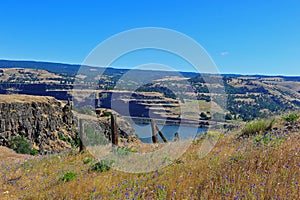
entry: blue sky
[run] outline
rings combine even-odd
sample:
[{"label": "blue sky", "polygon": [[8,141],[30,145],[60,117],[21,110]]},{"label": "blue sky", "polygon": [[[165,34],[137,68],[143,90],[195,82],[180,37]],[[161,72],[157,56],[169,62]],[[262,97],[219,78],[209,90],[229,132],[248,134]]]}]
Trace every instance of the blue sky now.
[{"label": "blue sky", "polygon": [[[35,1],[31,0],[23,1],[9,0],[0,2],[0,59],[37,60],[70,63],[82,63],[87,55],[101,42],[113,35],[130,29],[144,27],[162,27],[176,30],[191,37],[204,47],[217,65],[220,73],[267,74],[300,75],[300,0],[290,0],[283,1],[275,0],[271,1],[253,0],[209,0],[187,1],[162,0],[112,1],[75,1],[67,0]],[[118,67],[133,67],[136,63],[134,56],[114,64]],[[178,60],[179,69],[183,71],[191,71]],[[170,64],[176,65],[176,59],[172,60],[171,56],[166,56],[162,59],[171,59]],[[162,56],[155,56],[157,60],[144,60],[143,62],[159,61]]]}]

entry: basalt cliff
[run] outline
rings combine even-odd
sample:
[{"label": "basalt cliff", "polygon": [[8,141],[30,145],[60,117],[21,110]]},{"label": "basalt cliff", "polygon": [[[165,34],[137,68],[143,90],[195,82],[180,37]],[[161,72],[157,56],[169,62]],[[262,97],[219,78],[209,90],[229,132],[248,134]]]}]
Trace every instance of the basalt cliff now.
[{"label": "basalt cliff", "polygon": [[[79,138],[78,121],[80,115],[71,109],[71,103],[62,102],[52,97],[44,96],[16,95],[0,95],[0,146],[4,146],[11,147],[11,142],[14,138],[21,137],[29,143],[31,149],[35,149],[39,154],[43,154],[57,152],[74,147],[79,144],[80,140]],[[100,119],[92,116],[87,120],[92,124],[97,124],[95,134],[101,134],[109,140],[110,136],[110,119]],[[128,141],[127,139],[135,137],[133,134],[134,131],[127,122],[123,120],[119,120],[119,131],[121,141]]]},{"label": "basalt cliff", "polygon": [[15,137],[24,137],[30,144],[31,148],[38,150],[38,152],[42,154],[48,152],[59,151],[66,148],[71,148],[71,143],[61,140],[61,138],[70,138],[70,141],[76,139],[76,133],[74,125],[73,115],[69,104],[64,105],[59,101],[52,97],[47,97],[23,95],[0,95],[0,145],[5,146],[9,146],[9,141]]}]

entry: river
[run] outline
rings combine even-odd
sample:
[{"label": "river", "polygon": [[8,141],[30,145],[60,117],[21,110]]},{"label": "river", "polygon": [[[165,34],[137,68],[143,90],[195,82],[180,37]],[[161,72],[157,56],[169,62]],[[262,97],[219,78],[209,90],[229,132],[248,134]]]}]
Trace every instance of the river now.
[{"label": "river", "polygon": [[[163,125],[158,125],[159,129],[161,130],[168,141],[173,141],[174,139],[174,135],[177,131],[179,134],[179,138],[182,139],[194,138],[194,137],[203,133],[207,131],[207,129],[198,127],[189,126]],[[147,143],[151,143],[152,141],[152,137],[151,124],[138,124],[135,123],[131,124],[135,131],[141,141]],[[159,140],[162,141],[159,135],[158,136]]]}]

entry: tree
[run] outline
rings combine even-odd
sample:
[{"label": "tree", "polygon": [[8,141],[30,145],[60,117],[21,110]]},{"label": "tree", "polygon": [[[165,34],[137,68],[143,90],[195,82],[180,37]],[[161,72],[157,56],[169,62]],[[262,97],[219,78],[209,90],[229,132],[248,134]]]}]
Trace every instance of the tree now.
[{"label": "tree", "polygon": [[208,120],[209,118],[206,113],[202,112],[201,111],[200,118],[203,120]]},{"label": "tree", "polygon": [[232,120],[233,118],[231,114],[229,113],[228,112],[225,116],[225,120]]}]

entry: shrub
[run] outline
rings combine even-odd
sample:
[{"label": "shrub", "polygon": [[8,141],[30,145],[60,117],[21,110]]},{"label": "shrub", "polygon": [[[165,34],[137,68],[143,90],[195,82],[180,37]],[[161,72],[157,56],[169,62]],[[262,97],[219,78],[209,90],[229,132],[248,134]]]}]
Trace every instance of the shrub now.
[{"label": "shrub", "polygon": [[69,137],[65,137],[63,133],[61,132],[58,133],[58,138],[61,140],[71,144],[72,147],[78,147],[80,143],[80,139],[81,138],[77,137],[74,139],[73,139]]},{"label": "shrub", "polygon": [[258,144],[265,144],[265,145],[269,143],[271,141],[271,137],[268,136],[270,135],[263,135],[265,136],[259,135],[258,135],[254,137],[254,142]]},{"label": "shrub", "polygon": [[233,118],[231,114],[227,113],[225,116],[225,120],[232,120]]},{"label": "shrub", "polygon": [[74,180],[76,178],[77,174],[73,172],[69,172],[65,174],[58,180],[64,182],[68,182]]},{"label": "shrub", "polygon": [[58,134],[58,138],[61,140],[66,141],[66,139],[63,134],[64,133],[60,132]]},{"label": "shrub", "polygon": [[105,111],[103,114],[104,116],[109,117],[112,115],[111,112]]},{"label": "shrub", "polygon": [[34,156],[38,154],[39,153],[37,149],[31,149],[30,155],[33,155]]},{"label": "shrub", "polygon": [[206,113],[202,112],[200,114],[200,118],[204,120],[208,120],[209,118]]},{"label": "shrub", "polygon": [[91,166],[91,170],[101,172],[105,172],[110,170],[114,162],[115,161],[109,160],[102,160],[96,163]]},{"label": "shrub", "polygon": [[299,117],[299,115],[295,114],[290,114],[286,116],[283,116],[283,119],[289,122],[296,121]]},{"label": "shrub", "polygon": [[70,142],[71,146],[74,147],[79,147],[80,146],[80,142],[81,142],[79,137],[78,136],[74,139],[71,139]]},{"label": "shrub", "polygon": [[93,161],[93,159],[91,158],[87,158],[82,162],[85,164],[87,164]]},{"label": "shrub", "polygon": [[264,145],[270,145],[274,146],[272,145],[280,144],[285,138],[285,136],[283,135],[278,135],[270,133],[268,133],[266,134],[260,135],[256,135],[253,139],[255,144],[259,145],[263,144]]},{"label": "shrub", "polygon": [[247,137],[259,134],[259,133],[267,131],[271,129],[275,120],[276,119],[271,119],[273,120],[258,120],[247,123],[243,129],[242,129],[240,137]]},{"label": "shrub", "polygon": [[26,139],[24,136],[18,136],[11,138],[8,142],[8,147],[14,150],[18,153],[23,154],[37,155],[38,153],[39,152],[35,149],[30,148],[30,144]]}]

